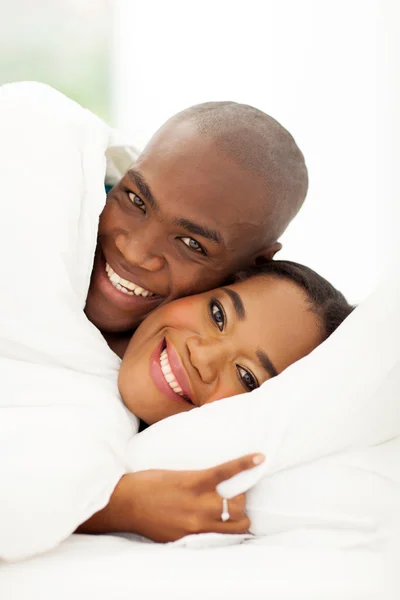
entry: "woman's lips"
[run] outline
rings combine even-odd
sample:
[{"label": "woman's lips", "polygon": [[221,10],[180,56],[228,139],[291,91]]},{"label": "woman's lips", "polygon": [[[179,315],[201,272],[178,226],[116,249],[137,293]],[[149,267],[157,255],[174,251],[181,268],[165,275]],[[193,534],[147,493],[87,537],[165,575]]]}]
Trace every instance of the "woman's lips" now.
[{"label": "woman's lips", "polygon": [[166,349],[170,366],[173,374],[177,382],[182,389],[184,395],[188,397],[193,404],[193,395],[188,377],[185,369],[182,364],[178,354],[175,348],[171,343],[166,340]]},{"label": "woman's lips", "polygon": [[[165,344],[165,339],[163,338],[153,351],[150,357],[150,374],[156,386],[162,394],[175,401],[186,405],[193,405],[191,401],[175,392],[172,389],[166,380],[162,371],[160,361],[160,356]],[[173,371],[174,376],[181,387],[184,393],[188,398],[192,397],[191,393],[188,394],[185,390],[189,389],[187,382],[186,373],[183,378],[180,372],[175,374],[175,369],[171,363],[171,368]],[[170,361],[170,350],[167,345],[168,358]],[[180,380],[181,378],[186,387],[182,385]],[[180,379],[178,380],[179,375]]]}]

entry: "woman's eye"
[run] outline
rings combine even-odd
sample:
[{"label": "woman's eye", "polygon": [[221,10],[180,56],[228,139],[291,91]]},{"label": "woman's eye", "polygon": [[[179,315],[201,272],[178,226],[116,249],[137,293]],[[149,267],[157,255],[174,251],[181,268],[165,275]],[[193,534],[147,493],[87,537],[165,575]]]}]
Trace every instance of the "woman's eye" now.
[{"label": "woman's eye", "polygon": [[210,308],[211,316],[213,320],[221,332],[224,328],[225,324],[225,315],[222,307],[216,300],[212,300],[210,304]]},{"label": "woman's eye", "polygon": [[131,202],[141,210],[146,213],[146,209],[145,204],[141,199],[141,198],[134,193],[129,191],[128,196]]},{"label": "woman's eye", "polygon": [[252,374],[251,372],[244,368],[240,366],[237,366],[237,369],[239,377],[241,381],[245,388],[249,391],[251,391],[259,387],[259,384],[257,380]]},{"label": "woman's eye", "polygon": [[203,247],[197,241],[192,238],[188,237],[181,237],[182,242],[189,248],[194,251],[204,254],[206,254],[206,253]]}]

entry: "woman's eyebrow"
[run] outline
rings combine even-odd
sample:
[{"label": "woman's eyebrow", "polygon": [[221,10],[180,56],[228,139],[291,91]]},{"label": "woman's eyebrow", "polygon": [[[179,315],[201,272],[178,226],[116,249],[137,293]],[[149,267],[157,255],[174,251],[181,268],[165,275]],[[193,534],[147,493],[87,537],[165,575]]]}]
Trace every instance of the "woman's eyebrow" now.
[{"label": "woman's eyebrow", "polygon": [[[231,300],[236,314],[238,319],[242,321],[246,319],[246,313],[243,302],[239,294],[235,291],[229,288],[224,287],[220,289],[227,294]],[[274,377],[278,375],[278,373],[275,367],[265,351],[261,350],[257,350],[256,355],[262,367],[266,370],[270,377]]]},{"label": "woman's eyebrow", "polygon": [[235,291],[229,288],[222,287],[222,290],[228,295],[231,300],[236,314],[238,319],[242,321],[246,319],[246,313],[243,302],[239,294]]},{"label": "woman's eyebrow", "polygon": [[260,350],[257,350],[256,353],[258,359],[262,367],[267,371],[270,376],[270,377],[274,377],[278,375],[278,373],[272,362],[264,351]]}]

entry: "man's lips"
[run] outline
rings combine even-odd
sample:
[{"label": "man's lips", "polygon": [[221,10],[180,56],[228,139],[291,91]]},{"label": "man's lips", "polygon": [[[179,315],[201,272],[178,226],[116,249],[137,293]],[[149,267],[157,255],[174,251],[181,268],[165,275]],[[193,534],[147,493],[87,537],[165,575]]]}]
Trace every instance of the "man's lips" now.
[{"label": "man's lips", "polygon": [[133,295],[145,297],[151,297],[155,295],[153,292],[145,288],[138,284],[124,278],[117,273],[111,266],[107,261],[105,264],[105,270],[108,277],[114,287],[120,291],[129,295]]},{"label": "man's lips", "polygon": [[[181,394],[173,390],[167,381],[163,372],[160,360],[162,353],[166,346],[166,342],[164,338],[157,345],[153,351],[150,358],[150,374],[155,384],[162,394],[171,399],[187,406],[193,406],[192,400],[193,396],[190,387],[186,373],[182,367],[175,351],[176,357],[172,356],[172,360],[174,368],[171,367],[171,372],[176,383],[182,390]],[[167,344],[168,360],[171,354],[171,346]],[[173,350],[172,355],[174,354]]]},{"label": "man's lips", "polygon": [[[134,289],[139,283],[132,284],[129,289],[125,289],[125,286],[117,286],[118,279],[113,275],[113,271],[117,276],[121,277],[126,273],[120,273],[121,269],[116,270],[110,269],[103,253],[99,247],[99,252],[94,271],[94,278],[93,283],[108,299],[111,303],[119,306],[124,310],[129,310],[135,307],[141,307],[149,312],[158,306],[164,299],[164,298],[154,293],[151,295],[134,294]],[[110,276],[117,281],[111,281]],[[124,279],[130,280],[125,277]],[[146,288],[142,288],[144,291]]]},{"label": "man's lips", "polygon": [[155,295],[144,297],[140,295],[129,295],[121,291],[114,286],[113,285],[107,275],[104,266],[100,263],[98,266],[96,276],[96,282],[98,287],[111,303],[119,306],[124,309],[142,306],[143,308],[146,307],[149,312],[158,306],[163,300],[161,297]]}]

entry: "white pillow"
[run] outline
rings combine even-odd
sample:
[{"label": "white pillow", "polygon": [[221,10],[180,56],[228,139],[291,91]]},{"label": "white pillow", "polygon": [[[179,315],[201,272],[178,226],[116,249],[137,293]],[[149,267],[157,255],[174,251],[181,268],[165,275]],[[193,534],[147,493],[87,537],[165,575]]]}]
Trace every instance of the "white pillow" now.
[{"label": "white pillow", "polygon": [[4,286],[0,300],[0,559],[19,559],[52,548],[76,529],[81,523],[106,504],[117,482],[126,470],[125,457],[127,440],[137,431],[137,419],[127,411],[118,394],[117,378],[120,361],[109,349],[98,330],[87,320],[83,312],[91,273],[97,237],[98,217],[105,203],[104,178],[106,169],[105,150],[114,141],[110,129],[93,115],[48,86],[32,83],[21,83],[0,87],[0,185],[1,209],[0,230],[1,280]]},{"label": "white pillow", "polygon": [[178,469],[203,469],[250,452],[263,452],[266,456],[265,463],[220,485],[219,492],[228,498],[249,489],[247,507],[251,522],[251,532],[261,535],[285,532],[316,543],[344,546],[366,542],[374,538],[400,505],[400,321],[398,315],[400,303],[400,286],[398,280],[382,283],[370,297],[360,305],[331,337],[311,354],[252,393],[223,400],[160,422],[136,436],[129,444],[129,462],[132,471],[155,468]]}]

